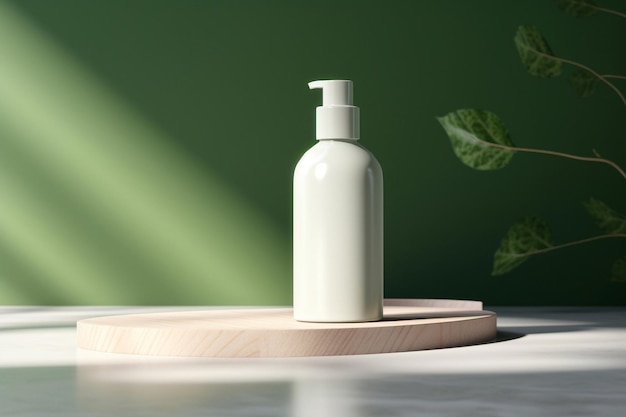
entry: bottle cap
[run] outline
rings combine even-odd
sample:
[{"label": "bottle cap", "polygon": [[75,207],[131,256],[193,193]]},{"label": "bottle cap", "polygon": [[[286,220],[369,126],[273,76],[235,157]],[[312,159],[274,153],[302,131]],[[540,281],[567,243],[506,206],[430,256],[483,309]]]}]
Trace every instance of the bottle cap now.
[{"label": "bottle cap", "polygon": [[347,139],[358,140],[360,135],[359,128],[359,108],[353,105],[353,83],[349,80],[321,80],[308,83],[310,89],[323,89],[323,99],[322,106],[317,107],[316,112],[316,137],[318,140],[325,139]]}]

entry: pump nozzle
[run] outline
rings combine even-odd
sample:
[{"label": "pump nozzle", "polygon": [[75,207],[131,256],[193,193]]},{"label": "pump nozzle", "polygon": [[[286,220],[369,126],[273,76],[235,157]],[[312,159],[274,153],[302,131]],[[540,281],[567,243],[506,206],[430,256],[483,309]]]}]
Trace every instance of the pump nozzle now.
[{"label": "pump nozzle", "polygon": [[353,83],[349,80],[322,80],[320,81],[313,81],[308,84],[310,89],[323,89],[323,106],[346,105],[353,105]]},{"label": "pump nozzle", "polygon": [[316,111],[316,135],[317,139],[359,139],[359,108],[353,105],[353,94],[352,81],[348,80],[321,80],[308,83],[310,89],[323,89],[323,105],[318,107]]}]

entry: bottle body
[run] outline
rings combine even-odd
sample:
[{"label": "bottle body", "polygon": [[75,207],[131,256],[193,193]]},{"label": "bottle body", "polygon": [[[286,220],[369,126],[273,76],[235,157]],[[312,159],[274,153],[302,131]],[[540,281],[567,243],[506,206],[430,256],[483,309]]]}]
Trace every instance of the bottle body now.
[{"label": "bottle body", "polygon": [[383,178],[380,165],[373,155],[354,140],[322,140],[305,153],[297,165],[294,174],[294,237],[293,246],[294,316],[296,320],[316,322],[350,322],[373,321],[382,319],[383,285]]}]

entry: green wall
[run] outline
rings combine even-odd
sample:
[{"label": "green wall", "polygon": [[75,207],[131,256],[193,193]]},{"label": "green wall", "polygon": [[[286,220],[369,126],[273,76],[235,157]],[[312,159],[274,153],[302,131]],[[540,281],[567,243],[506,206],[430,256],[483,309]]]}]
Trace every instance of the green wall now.
[{"label": "green wall", "polygon": [[[305,84],[314,79],[345,78],[354,80],[356,104],[361,107],[362,143],[376,154],[385,172],[386,242],[386,296],[481,299],[490,304],[626,304],[626,285],[608,281],[612,261],[625,254],[625,239],[608,239],[535,257],[506,276],[491,277],[492,255],[509,226],[525,215],[540,215],[549,221],[558,244],[599,234],[581,204],[592,195],[625,212],[624,180],[610,167],[538,155],[518,154],[507,168],[496,172],[477,172],[458,162],[436,117],[463,107],[490,109],[502,118],[517,145],[593,156],[592,149],[626,167],[626,109],[612,91],[602,85],[592,98],[579,99],[563,77],[555,79],[534,78],[523,70],[512,40],[518,24],[533,24],[541,30],[557,55],[582,62],[604,73],[626,74],[626,20],[606,13],[579,19],[562,14],[552,1],[325,1],[133,1],[24,0],[0,1],[0,304],[287,304],[291,302],[291,186],[293,168],[303,152],[314,144],[314,110],[321,98]],[[626,9],[617,0],[605,0],[603,6]],[[624,92],[626,81],[616,80]]]}]

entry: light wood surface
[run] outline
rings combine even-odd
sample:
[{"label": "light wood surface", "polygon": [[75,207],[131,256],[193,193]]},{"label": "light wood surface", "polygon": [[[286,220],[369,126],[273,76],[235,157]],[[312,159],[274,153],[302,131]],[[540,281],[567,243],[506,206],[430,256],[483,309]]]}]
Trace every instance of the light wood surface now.
[{"label": "light wood surface", "polygon": [[403,299],[386,299],[383,320],[377,322],[357,323],[309,323],[294,321],[291,308],[246,308],[125,315],[85,319],[77,322],[77,341],[80,348],[107,352],[167,356],[220,357],[279,357],[347,355],[398,352],[459,346],[487,342],[496,338],[496,314],[482,309],[482,303],[473,301]]}]

